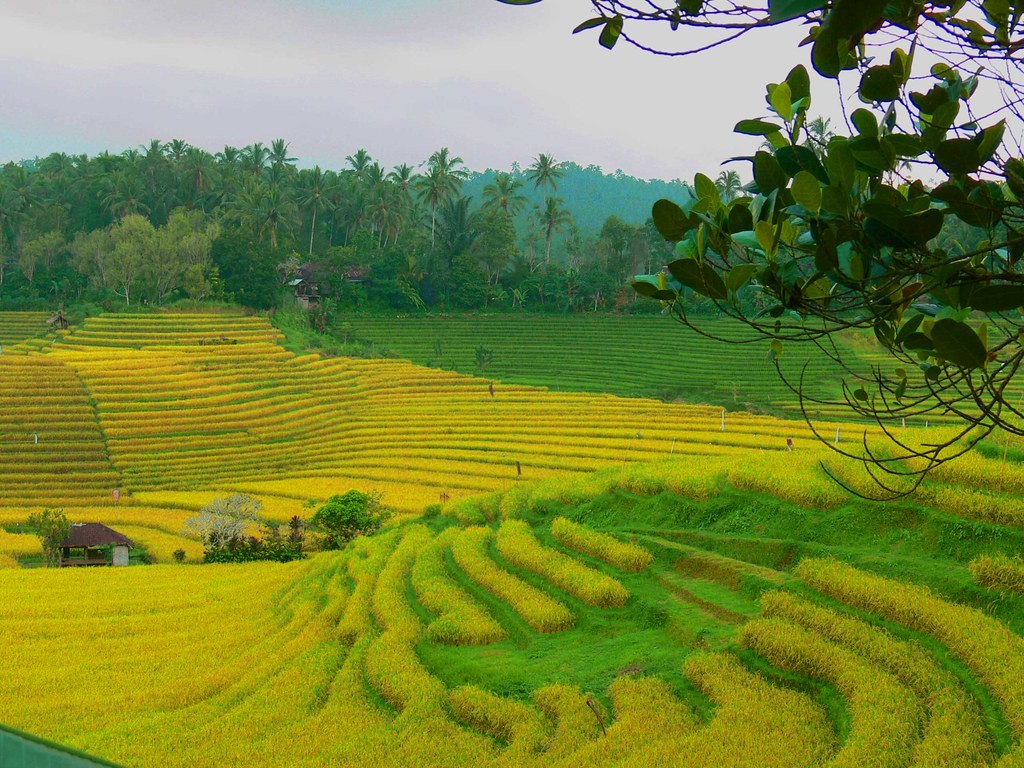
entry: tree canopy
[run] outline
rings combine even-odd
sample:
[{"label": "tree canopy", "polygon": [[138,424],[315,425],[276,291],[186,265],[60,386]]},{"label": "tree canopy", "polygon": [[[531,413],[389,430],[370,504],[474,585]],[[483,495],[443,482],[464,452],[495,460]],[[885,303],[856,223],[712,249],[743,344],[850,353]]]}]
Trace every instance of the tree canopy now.
[{"label": "tree canopy", "polygon": [[[591,0],[597,14],[574,30],[599,29],[599,44],[611,49],[620,40],[660,55],[692,55],[777,24],[805,24],[810,63],[817,73],[834,81],[847,72],[857,77],[856,100],[843,131],[812,123],[812,77],[803,65],[766,87],[765,112],[740,121],[734,130],[751,138],[751,153],[734,161],[747,163],[754,180],[732,197],[704,173],[695,177],[692,194],[655,202],[652,217],[660,234],[675,247],[675,257],[658,277],[638,280],[634,287],[699,332],[701,323],[688,312],[688,297],[698,294],[747,325],[754,338],[770,337],[776,357],[789,343],[808,342],[843,363],[834,335],[850,330],[870,330],[890,360],[868,371],[848,367],[844,403],[857,415],[874,419],[890,439],[882,450],[863,443],[863,450],[835,449],[864,461],[885,498],[909,493],[931,468],[964,452],[995,430],[1024,435],[1024,409],[1008,395],[1024,359],[1024,269],[1024,167],[1019,148],[1006,143],[1007,127],[1020,128],[1022,5],[1011,1],[768,0],[751,4],[696,0],[638,6],[611,0]],[[954,413],[961,426],[955,433],[919,445],[892,430],[895,419]],[[643,40],[649,25],[667,26],[679,34],[677,48],[654,47]],[[984,111],[973,106],[981,85],[1000,95],[1002,106]],[[970,232],[970,245],[955,237]],[[518,6],[530,0],[500,0]]]}]

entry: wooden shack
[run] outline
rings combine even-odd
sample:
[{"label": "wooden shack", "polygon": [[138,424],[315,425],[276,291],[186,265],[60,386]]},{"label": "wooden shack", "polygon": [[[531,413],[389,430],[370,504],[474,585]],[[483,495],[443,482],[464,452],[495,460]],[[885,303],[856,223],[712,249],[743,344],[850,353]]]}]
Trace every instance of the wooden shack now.
[{"label": "wooden shack", "polygon": [[69,536],[60,546],[60,567],[97,566],[128,566],[130,550],[135,547],[134,543],[124,535],[100,523],[75,523],[71,525]]},{"label": "wooden shack", "polygon": [[69,322],[61,310],[47,320],[47,324],[54,330],[67,330],[69,326]]}]

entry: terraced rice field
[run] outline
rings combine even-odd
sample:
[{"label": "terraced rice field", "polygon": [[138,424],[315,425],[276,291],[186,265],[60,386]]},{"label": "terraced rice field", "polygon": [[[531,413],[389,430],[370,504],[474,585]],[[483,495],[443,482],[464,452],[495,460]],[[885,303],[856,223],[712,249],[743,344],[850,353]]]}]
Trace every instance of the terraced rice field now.
[{"label": "terraced rice field", "polygon": [[[276,344],[278,332],[262,318],[228,315],[107,315],[93,318],[37,351],[5,355],[0,363],[0,391],[8,393],[0,444],[7,461],[0,468],[0,512],[9,522],[47,504],[87,509],[98,521],[137,525],[146,522],[163,533],[177,535],[182,519],[215,496],[241,490],[262,496],[269,515],[281,521],[303,512],[302,503],[354,488],[382,491],[387,505],[414,515],[446,493],[449,499],[507,488],[518,482],[668,456],[715,457],[748,450],[783,451],[788,437],[810,446],[810,433],[801,425],[744,413],[728,414],[722,431],[722,408],[671,404],[499,383],[492,394],[487,380],[395,360],[323,359],[315,355],[295,356]],[[113,505],[113,489],[121,490],[120,505]],[[126,522],[126,510],[136,510],[137,518]]]},{"label": "terraced rice field", "polygon": [[[354,766],[362,764],[456,766],[1010,766],[1019,764],[1024,726],[1024,604],[1017,590],[991,577],[1000,568],[1024,573],[1021,561],[979,562],[977,587],[960,560],[972,547],[965,541],[956,552],[934,542],[881,563],[876,555],[886,536],[875,508],[847,516],[848,535],[837,538],[833,522],[805,523],[784,539],[801,507],[732,491],[729,506],[693,495],[637,492],[686,466],[680,461],[633,465],[628,478],[617,470],[520,486],[516,492],[452,505],[448,513],[359,540],[349,550],[285,565],[129,568],[118,571],[19,571],[0,579],[0,633],[7,663],[0,668],[0,721],[132,766]],[[918,515],[903,532],[928,542],[949,523],[931,513]],[[1000,547],[1011,550],[1024,542],[1020,529],[1002,530]],[[68,675],[90,680],[90,686],[63,686]],[[114,701],[94,693],[113,688],[125,693]],[[742,509],[760,498],[754,520]],[[929,577],[933,590],[912,583]]]},{"label": "terraced rice field", "polygon": [[[484,375],[506,382],[542,386],[561,391],[602,392],[626,396],[712,404],[800,418],[798,399],[779,379],[773,364],[768,360],[768,341],[728,346],[699,335],[663,316],[499,314],[495,315],[356,317],[348,321],[351,336],[372,342],[418,364],[480,374],[475,355],[479,345],[490,349],[493,355]],[[782,369],[796,381],[804,364],[810,362],[805,377],[813,396],[836,398],[840,393],[841,369],[833,362],[795,346],[786,352]],[[750,337],[732,321],[708,319],[703,322],[709,332],[731,340]],[[808,406],[814,417],[833,418],[840,412],[825,405]],[[844,346],[845,351],[855,362],[863,356],[857,349]]]},{"label": "terraced rice field", "polygon": [[41,312],[0,311],[0,349],[8,348],[30,339],[34,339],[44,336],[49,329],[46,322],[49,314]]},{"label": "terraced rice field", "polygon": [[[397,360],[324,359],[287,353],[266,320],[242,315],[102,315],[42,345],[23,340],[0,361],[0,646],[0,722],[132,766],[501,766],[1024,766],[1024,474],[1020,440],[941,468],[912,500],[880,506],[853,499],[825,477],[818,463],[828,455],[798,423],[734,411],[719,408],[556,390],[489,380]],[[17,526],[45,505],[63,506],[71,518],[113,524],[163,563],[180,546],[194,563],[202,548],[181,535],[184,521],[210,499],[238,490],[258,495],[270,520],[310,514],[302,502],[354,488],[379,491],[400,514],[380,534],[290,564],[198,565],[57,571],[17,566],[39,556],[39,542]],[[852,479],[855,466],[832,467]]]}]

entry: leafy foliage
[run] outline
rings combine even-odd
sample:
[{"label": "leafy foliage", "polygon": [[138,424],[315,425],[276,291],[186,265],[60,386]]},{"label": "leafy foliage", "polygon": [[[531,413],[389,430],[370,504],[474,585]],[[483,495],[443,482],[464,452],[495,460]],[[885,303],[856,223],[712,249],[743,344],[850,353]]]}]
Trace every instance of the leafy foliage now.
[{"label": "leafy foliage", "polygon": [[46,508],[41,512],[30,515],[27,521],[27,527],[39,537],[48,567],[57,567],[60,562],[60,546],[68,537],[70,533],[70,523],[62,509]]},{"label": "leafy foliage", "polygon": [[325,534],[324,548],[335,550],[360,535],[371,535],[379,530],[383,522],[387,517],[387,511],[381,506],[379,496],[355,490],[351,490],[343,494],[335,494],[319,507],[310,521],[310,526]]}]

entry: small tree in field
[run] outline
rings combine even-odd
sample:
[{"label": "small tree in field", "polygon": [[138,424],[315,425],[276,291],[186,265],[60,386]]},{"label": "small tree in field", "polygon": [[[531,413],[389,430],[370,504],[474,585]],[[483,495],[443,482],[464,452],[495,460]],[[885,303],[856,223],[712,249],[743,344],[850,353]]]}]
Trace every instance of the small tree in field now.
[{"label": "small tree in field", "polygon": [[487,368],[493,361],[493,350],[490,349],[480,344],[475,351],[475,360],[477,368],[483,373],[486,373]]},{"label": "small tree in field", "polygon": [[245,494],[234,494],[228,497],[215,499],[201,509],[199,515],[185,522],[185,532],[199,538],[207,550],[216,549],[243,536],[249,526],[260,521],[262,506],[261,501]]},{"label": "small tree in field", "polygon": [[310,521],[310,525],[325,534],[324,549],[336,549],[359,535],[370,535],[379,530],[388,513],[381,506],[378,494],[368,494],[353,489],[342,495],[335,495],[319,508]]},{"label": "small tree in field", "polygon": [[43,512],[31,515],[28,519],[28,526],[40,539],[48,567],[57,567],[60,562],[60,544],[66,540],[70,533],[70,524],[63,510],[59,509],[47,508]]}]

